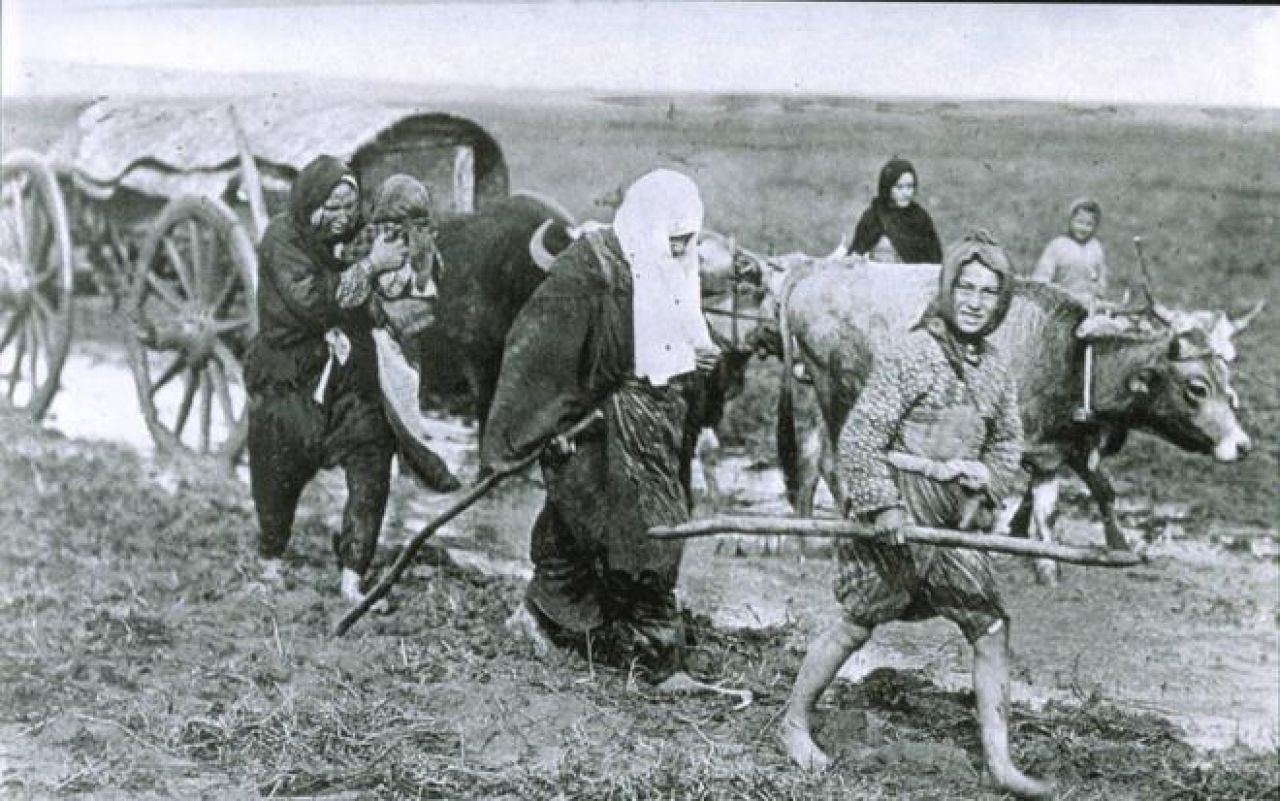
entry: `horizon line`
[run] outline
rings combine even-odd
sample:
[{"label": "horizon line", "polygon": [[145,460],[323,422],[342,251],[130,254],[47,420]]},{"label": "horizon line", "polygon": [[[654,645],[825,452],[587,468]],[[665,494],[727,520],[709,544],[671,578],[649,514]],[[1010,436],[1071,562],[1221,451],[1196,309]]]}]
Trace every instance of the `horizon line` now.
[{"label": "horizon line", "polygon": [[[840,98],[876,102],[1022,103],[1026,104],[1103,106],[1180,109],[1213,109],[1280,113],[1280,105],[1221,104],[1186,101],[1151,101],[1098,98],[1063,98],[961,95],[870,94],[821,91],[738,89],[669,89],[645,88],[629,89],[586,85],[558,86],[499,86],[459,83],[434,83],[428,80],[362,78],[339,74],[329,75],[287,70],[273,71],[203,70],[180,67],[167,67],[32,59],[24,63],[31,66],[68,68],[91,71],[113,71],[118,73],[173,74],[198,79],[234,78],[247,81],[294,80],[337,82],[354,87],[361,84],[385,87],[432,87],[443,90],[498,94],[511,93],[544,93],[607,96],[675,97],[682,96],[711,96]],[[108,93],[85,90],[0,93],[4,99],[83,96],[87,98],[124,94],[162,98],[166,93],[141,89],[137,91]],[[221,91],[203,90],[176,94],[200,95],[217,95]]]}]

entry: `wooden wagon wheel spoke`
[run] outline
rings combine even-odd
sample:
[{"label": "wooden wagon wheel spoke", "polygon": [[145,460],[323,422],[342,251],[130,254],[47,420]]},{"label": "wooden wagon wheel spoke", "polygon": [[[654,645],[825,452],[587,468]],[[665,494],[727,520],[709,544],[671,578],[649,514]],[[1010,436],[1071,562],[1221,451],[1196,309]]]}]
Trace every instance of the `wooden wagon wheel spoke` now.
[{"label": "wooden wagon wheel spoke", "polygon": [[234,426],[239,420],[235,413],[234,405],[220,359],[215,359],[209,361],[209,373],[216,391],[221,411],[229,428]]},{"label": "wooden wagon wheel spoke", "polygon": [[[31,318],[32,342],[33,346],[32,353],[32,381],[38,381],[38,374],[36,370],[36,352],[46,357],[46,362],[51,351],[48,333],[45,328],[45,323],[39,313],[32,313]],[[46,364],[46,369],[51,365]]]},{"label": "wooden wagon wheel spoke", "polygon": [[47,299],[38,291],[32,293],[31,298],[33,303],[32,308],[33,312],[37,312],[52,320],[57,317],[57,312],[49,303]]},{"label": "wooden wagon wheel spoke", "polygon": [[180,283],[187,298],[193,299],[198,297],[194,291],[191,277],[188,272],[186,264],[176,244],[167,235],[162,242],[170,263],[178,277]]},{"label": "wooden wagon wheel spoke", "polygon": [[48,280],[48,278],[57,274],[57,264],[49,264],[48,259],[53,240],[53,231],[43,216],[37,214],[35,219],[42,221],[38,231],[34,230],[36,226],[33,220],[32,239],[35,243],[32,260],[34,281],[37,286]]},{"label": "wooden wagon wheel spoke", "polygon": [[188,367],[186,374],[186,382],[183,395],[175,422],[173,432],[174,436],[180,441],[190,413],[192,404],[198,384],[198,377],[194,368]]},{"label": "wooden wagon wheel spoke", "polygon": [[0,352],[9,346],[15,334],[20,330],[25,312],[18,312],[13,315],[5,329],[3,336],[0,339]]},{"label": "wooden wagon wheel spoke", "polygon": [[215,357],[221,365],[225,375],[238,381],[242,381],[243,371],[240,361],[234,354],[227,345],[219,340],[214,343],[213,351]]},{"label": "wooden wagon wheel spoke", "polygon": [[22,361],[25,356],[28,339],[28,330],[25,324],[21,326],[17,342],[13,367],[9,375],[9,386],[7,390],[7,397],[12,402],[17,385],[21,375],[21,371]]},{"label": "wooden wagon wheel spoke", "polygon": [[230,270],[221,288],[216,295],[211,303],[207,306],[208,310],[215,314],[219,313],[224,306],[230,299],[239,282],[238,278],[234,270]]},{"label": "wooden wagon wheel spoke", "polygon": [[200,389],[200,418],[198,432],[198,451],[203,454],[209,452],[212,421],[212,403],[213,387],[210,372],[210,368],[206,367],[201,378],[201,373],[197,373]]},{"label": "wooden wagon wheel spoke", "polygon": [[153,397],[188,365],[185,356],[180,351],[172,363],[165,370],[157,380],[152,385],[150,389],[150,395]]},{"label": "wooden wagon wheel spoke", "polygon": [[187,237],[191,243],[191,284],[187,289],[187,296],[194,301],[200,301],[205,298],[201,293],[201,288],[210,284],[204,278],[206,268],[205,255],[205,238],[195,220],[187,220]]},{"label": "wooden wagon wheel spoke", "polygon": [[30,369],[30,380],[32,384],[33,393],[39,384],[39,372],[38,367],[40,352],[40,344],[39,323],[37,315],[32,314],[29,319],[28,331],[29,341],[29,350],[28,354]]},{"label": "wooden wagon wheel spoke", "polygon": [[171,288],[161,282],[159,278],[153,273],[147,272],[145,275],[146,284],[152,288],[158,296],[176,310],[183,308],[183,301],[175,294]]},{"label": "wooden wagon wheel spoke", "polygon": [[206,294],[201,298],[205,300],[214,296],[213,289],[218,284],[218,280],[224,272],[230,272],[234,275],[235,267],[234,263],[228,266],[221,264],[221,237],[215,233],[208,237],[209,243],[204,262],[207,266],[206,271],[206,279],[203,284]]},{"label": "wooden wagon wheel spoke", "polygon": [[241,328],[251,327],[253,321],[247,317],[225,320],[215,321],[212,325],[213,330],[219,335],[231,332]]}]

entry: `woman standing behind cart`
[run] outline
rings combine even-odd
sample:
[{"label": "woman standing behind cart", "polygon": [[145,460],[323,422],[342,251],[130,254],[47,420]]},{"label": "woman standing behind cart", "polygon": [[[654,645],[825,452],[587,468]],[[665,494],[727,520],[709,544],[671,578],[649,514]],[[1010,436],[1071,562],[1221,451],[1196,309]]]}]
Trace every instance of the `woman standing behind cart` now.
[{"label": "woman standing behind cart", "polygon": [[914,166],[908,160],[895,158],[886,163],[880,172],[877,196],[859,219],[847,255],[863,255],[874,261],[888,263],[920,263],[939,264],[942,259],[941,244],[931,217],[915,200],[918,189],[918,177]]},{"label": "woman standing behind cart", "polygon": [[261,326],[246,355],[245,378],[250,400],[248,446],[252,493],[260,525],[259,550],[265,580],[279,580],[301,492],[321,468],[343,467],[348,491],[341,528],[334,537],[343,594],[354,603],[362,600],[363,582],[374,555],[387,500],[395,442],[382,406],[376,359],[367,305],[375,276],[402,264],[407,252],[405,244],[380,237],[365,258],[348,267],[335,255],[335,246],[351,238],[358,224],[359,188],[354,175],[336,157],[318,156],[300,172],[292,187],[288,210],[272,219],[259,246],[258,306]]}]

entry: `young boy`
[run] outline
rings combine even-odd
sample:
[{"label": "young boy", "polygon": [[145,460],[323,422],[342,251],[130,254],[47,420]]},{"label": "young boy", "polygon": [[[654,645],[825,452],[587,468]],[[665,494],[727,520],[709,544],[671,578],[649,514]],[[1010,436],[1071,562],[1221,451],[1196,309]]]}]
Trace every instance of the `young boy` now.
[{"label": "young boy", "polygon": [[1076,200],[1070,207],[1067,234],[1057,236],[1048,243],[1031,273],[1031,279],[1057,284],[1077,297],[1084,305],[1092,310],[1106,290],[1108,274],[1103,247],[1095,235],[1101,220],[1100,204],[1090,198]]}]

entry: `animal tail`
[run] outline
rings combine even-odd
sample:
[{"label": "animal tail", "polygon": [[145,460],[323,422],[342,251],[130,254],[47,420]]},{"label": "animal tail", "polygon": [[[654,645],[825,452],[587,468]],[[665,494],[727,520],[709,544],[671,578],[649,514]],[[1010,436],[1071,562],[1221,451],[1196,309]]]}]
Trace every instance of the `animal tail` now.
[{"label": "animal tail", "polygon": [[799,448],[795,417],[794,398],[794,382],[795,346],[792,340],[788,312],[788,302],[792,286],[789,282],[778,303],[778,316],[782,348],[782,372],[777,411],[776,438],[777,449],[788,501],[792,508],[796,508],[799,490]]}]

